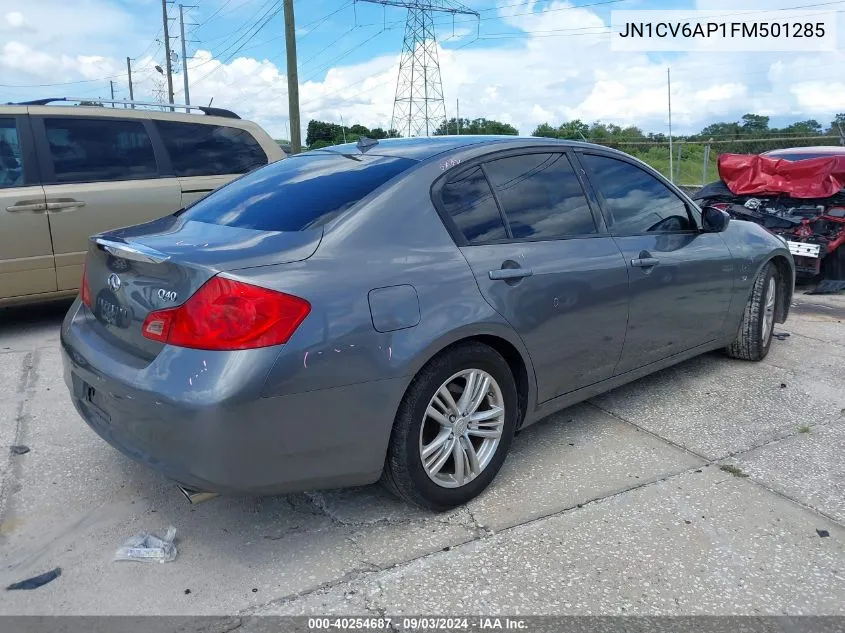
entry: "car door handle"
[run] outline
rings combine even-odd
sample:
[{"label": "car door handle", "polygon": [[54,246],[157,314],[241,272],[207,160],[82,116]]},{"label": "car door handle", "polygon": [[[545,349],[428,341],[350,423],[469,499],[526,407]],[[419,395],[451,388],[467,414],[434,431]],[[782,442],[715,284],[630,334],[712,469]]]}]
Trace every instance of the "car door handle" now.
[{"label": "car door handle", "polygon": [[63,211],[83,207],[85,206],[85,202],[74,200],[63,200],[59,201],[49,201],[45,204],[48,211]]},{"label": "car door handle", "polygon": [[533,275],[533,271],[531,269],[519,268],[506,268],[502,269],[490,270],[488,274],[490,280],[513,280],[528,277]]},{"label": "car door handle", "polygon": [[41,212],[45,211],[47,207],[46,207],[45,203],[18,203],[5,208],[9,212]]},{"label": "car door handle", "polygon": [[631,266],[636,267],[647,268],[655,266],[659,264],[659,260],[657,258],[647,257],[635,259],[631,259]]}]

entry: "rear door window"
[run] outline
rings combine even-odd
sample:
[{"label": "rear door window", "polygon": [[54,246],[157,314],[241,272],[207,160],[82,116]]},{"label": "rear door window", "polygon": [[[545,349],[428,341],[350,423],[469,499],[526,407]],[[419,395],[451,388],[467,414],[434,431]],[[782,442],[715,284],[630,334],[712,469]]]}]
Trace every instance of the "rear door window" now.
[{"label": "rear door window", "polygon": [[14,118],[0,118],[0,188],[14,187],[22,185],[24,181],[21,146]]},{"label": "rear door window", "polygon": [[267,155],[253,136],[246,131],[239,128],[207,124],[166,121],[159,120],[155,122],[172,162],[176,175],[180,177],[207,176],[245,173],[268,163]]},{"label": "rear door window", "polygon": [[300,231],[321,226],[355,204],[377,188],[416,163],[412,159],[372,156],[359,156],[349,157],[330,152],[309,152],[276,162],[236,180],[212,193],[187,209],[183,215],[186,219],[214,224],[268,231]]},{"label": "rear door window", "polygon": [[486,170],[504,211],[514,239],[548,239],[595,234],[597,230],[590,208],[580,183],[566,155],[561,153],[531,153],[495,160],[486,164]]},{"label": "rear door window", "polygon": [[154,178],[159,175],[151,140],[142,121],[101,118],[94,119],[46,117],[44,123],[56,183],[73,183],[102,182]]},{"label": "rear door window", "polygon": [[480,166],[451,177],[443,186],[440,195],[443,206],[469,244],[479,244],[497,240],[507,239],[506,229],[489,184]]}]

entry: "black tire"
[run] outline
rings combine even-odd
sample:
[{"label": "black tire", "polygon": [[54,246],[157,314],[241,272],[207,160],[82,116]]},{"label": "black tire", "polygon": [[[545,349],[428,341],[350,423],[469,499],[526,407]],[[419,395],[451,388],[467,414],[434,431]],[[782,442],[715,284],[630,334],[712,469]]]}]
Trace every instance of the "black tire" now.
[{"label": "black tire", "polygon": [[[468,342],[451,348],[431,360],[418,374],[409,387],[398,410],[390,440],[382,481],[385,486],[400,498],[413,504],[436,511],[444,511],[463,504],[480,494],[494,478],[504,461],[513,438],[518,416],[518,403],[516,383],[508,364],[500,354],[488,346],[477,342]],[[425,470],[420,453],[420,437],[426,411],[437,390],[455,373],[469,369],[479,369],[493,377],[498,384],[504,403],[504,424],[501,437],[490,461],[477,477],[463,486],[447,489],[434,482]]]},{"label": "black tire", "polygon": [[[776,267],[770,261],[760,271],[754,282],[750,296],[746,305],[740,328],[736,338],[733,343],[726,348],[727,354],[734,358],[752,361],[762,361],[767,355],[770,348],[774,326],[774,314],[772,314],[772,324],[768,332],[764,332],[764,317],[768,295],[767,289],[773,288],[775,295],[774,305],[776,309],[780,289]],[[769,284],[774,278],[774,286]]]}]

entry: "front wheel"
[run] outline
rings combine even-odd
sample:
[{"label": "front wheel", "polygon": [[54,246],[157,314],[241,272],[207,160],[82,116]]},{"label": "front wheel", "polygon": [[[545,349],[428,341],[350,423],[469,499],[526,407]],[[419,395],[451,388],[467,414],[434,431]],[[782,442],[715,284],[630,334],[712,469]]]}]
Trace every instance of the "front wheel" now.
[{"label": "front wheel", "polygon": [[774,326],[779,287],[776,267],[770,261],[762,268],[754,282],[737,337],[726,350],[729,356],[744,360],[759,361],[765,358],[769,352]]},{"label": "front wheel", "polygon": [[481,343],[466,343],[447,350],[424,367],[411,384],[398,411],[388,450],[383,481],[400,498],[429,509],[441,511],[463,504],[476,496],[488,486],[502,465],[513,437],[517,419],[517,394],[515,381],[507,363],[498,352]]}]

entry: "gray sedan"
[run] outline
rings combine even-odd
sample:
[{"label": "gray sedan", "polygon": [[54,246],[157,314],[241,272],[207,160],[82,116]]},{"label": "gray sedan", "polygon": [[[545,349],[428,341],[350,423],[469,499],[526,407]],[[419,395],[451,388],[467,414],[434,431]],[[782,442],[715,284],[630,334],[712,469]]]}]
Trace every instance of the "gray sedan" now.
[{"label": "gray sedan", "polygon": [[438,511],[462,504],[484,490],[502,465],[515,432],[560,409],[699,354],[720,348],[736,358],[758,361],[768,354],[774,323],[786,320],[794,284],[794,261],[783,241],[756,224],[733,220],[716,208],[699,209],[686,195],[649,167],[623,153],[587,144],[531,138],[449,137],[358,142],[294,156],[246,175],[171,217],[91,237],[81,290],[60,331],[66,382],[79,415],[109,443],[195,492],[267,494],[383,482],[403,499]]}]

